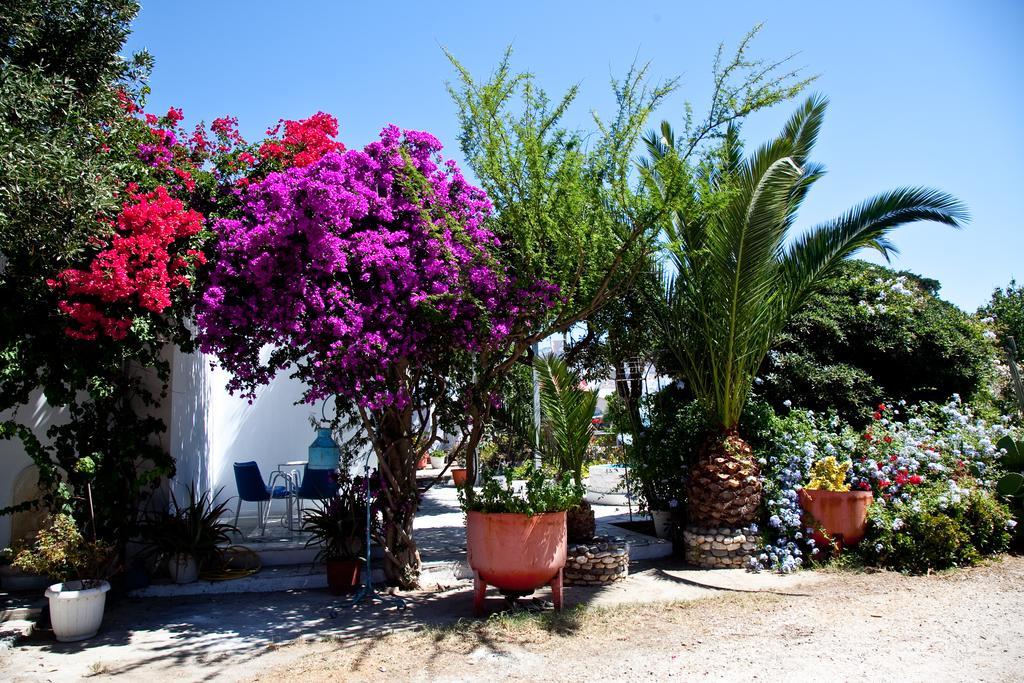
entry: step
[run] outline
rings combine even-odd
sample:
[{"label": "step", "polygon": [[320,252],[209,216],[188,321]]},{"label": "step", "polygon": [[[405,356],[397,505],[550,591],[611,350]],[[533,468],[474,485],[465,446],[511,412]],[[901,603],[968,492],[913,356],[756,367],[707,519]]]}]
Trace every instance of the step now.
[{"label": "step", "polygon": [[[266,567],[257,573],[237,579],[217,581],[200,580],[186,584],[177,584],[167,581],[156,582],[147,587],[133,590],[128,593],[129,597],[142,598],[171,597],[214,594],[275,592],[293,590],[311,590],[328,588],[324,566],[307,564],[299,565]],[[439,585],[447,586],[472,577],[472,572],[464,560],[452,559],[425,562],[422,566],[420,581],[425,586]],[[375,584],[382,585],[385,579],[383,569],[374,567],[372,576]]]}]

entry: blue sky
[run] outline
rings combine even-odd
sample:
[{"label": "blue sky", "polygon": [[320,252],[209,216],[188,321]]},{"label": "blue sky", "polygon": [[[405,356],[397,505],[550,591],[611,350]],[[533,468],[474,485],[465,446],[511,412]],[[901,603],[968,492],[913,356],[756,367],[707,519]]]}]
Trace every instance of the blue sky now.
[{"label": "blue sky", "polygon": [[[906,184],[935,186],[957,195],[968,204],[973,220],[963,232],[927,223],[902,229],[893,239],[901,251],[893,264],[942,281],[942,296],[971,311],[986,300],[994,287],[1023,276],[1024,232],[1024,123],[1024,2],[1002,2],[688,2],[641,3],[525,1],[504,3],[340,2],[144,2],[126,50],[149,49],[156,59],[149,110],[183,106],[188,123],[229,113],[239,116],[242,132],[252,140],[280,118],[302,118],[322,109],[339,117],[343,142],[352,147],[367,143],[386,123],[431,131],[458,160],[456,111],[444,87],[454,74],[440,48],[447,47],[474,73],[484,77],[511,42],[517,68],[533,71],[550,92],[558,93],[577,81],[583,88],[568,123],[588,125],[590,110],[610,112],[609,77],[623,74],[634,60],[649,61],[654,78],[682,77],[679,92],[655,115],[681,125],[683,101],[692,101],[699,113],[709,94],[711,61],[718,42],[733,46],[754,23],[766,22],[751,54],[771,58],[799,51],[795,63],[820,76],[813,89],[830,97],[830,110],[814,156],[830,170],[803,207],[801,225],[810,226],[879,191]],[[778,130],[791,107],[784,105],[753,117],[744,130],[748,142],[758,143]]]}]

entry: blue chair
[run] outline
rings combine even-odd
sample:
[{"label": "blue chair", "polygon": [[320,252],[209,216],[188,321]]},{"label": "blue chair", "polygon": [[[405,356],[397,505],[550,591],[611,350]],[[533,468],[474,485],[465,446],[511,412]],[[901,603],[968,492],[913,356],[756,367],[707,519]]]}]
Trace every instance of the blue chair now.
[{"label": "blue chair", "polygon": [[234,473],[238,495],[234,525],[237,526],[238,519],[242,502],[256,502],[258,506],[259,527],[262,535],[266,533],[266,525],[269,518],[272,501],[278,499],[286,499],[290,512],[292,497],[292,492],[285,486],[275,486],[264,483],[258,464],[254,461],[234,463]]},{"label": "blue chair", "polygon": [[334,470],[310,469],[307,464],[304,469],[300,485],[296,492],[299,508],[299,518],[302,519],[302,500],[324,500],[337,494],[339,488]]}]

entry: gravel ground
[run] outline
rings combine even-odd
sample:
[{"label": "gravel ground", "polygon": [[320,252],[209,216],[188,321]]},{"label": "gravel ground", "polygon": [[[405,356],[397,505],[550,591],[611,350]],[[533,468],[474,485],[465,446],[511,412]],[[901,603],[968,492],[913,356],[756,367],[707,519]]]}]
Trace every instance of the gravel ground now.
[{"label": "gravel ground", "polygon": [[676,603],[621,605],[571,613],[560,619],[529,620],[493,617],[486,622],[470,622],[445,629],[325,643],[301,643],[283,647],[262,658],[258,680],[447,681],[476,680],[679,680],[898,681],[1024,681],[1024,621],[1020,617],[1024,586],[1024,558],[1008,557],[981,567],[914,578],[892,573],[833,573],[785,594],[723,592],[720,596]]},{"label": "gravel ground", "polygon": [[1024,680],[1024,621],[1020,617],[1024,585],[1024,557],[1005,557],[986,566],[922,577],[908,577],[893,573],[803,572],[788,577],[731,570],[705,571],[673,566],[671,561],[633,568],[629,579],[608,589],[567,588],[567,604],[588,606],[537,615],[502,612],[501,597],[491,593],[488,620],[470,620],[472,596],[468,583],[405,594],[411,607],[402,613],[367,604],[355,610],[338,609],[339,601],[323,591],[122,601],[110,606],[100,636],[80,644],[57,644],[45,632],[0,653],[0,682],[91,680],[146,681],[318,681],[679,680],[896,681]]}]

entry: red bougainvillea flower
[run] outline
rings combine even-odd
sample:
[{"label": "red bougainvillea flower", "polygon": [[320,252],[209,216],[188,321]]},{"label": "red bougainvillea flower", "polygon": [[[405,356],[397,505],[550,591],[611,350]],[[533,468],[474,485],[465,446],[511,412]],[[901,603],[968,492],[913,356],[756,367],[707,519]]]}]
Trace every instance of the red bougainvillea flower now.
[{"label": "red bougainvillea flower", "polygon": [[277,160],[287,167],[305,167],[311,165],[330,152],[344,152],[345,145],[335,140],[338,133],[338,123],[336,118],[323,112],[319,112],[308,118],[300,120],[283,120],[275,127],[268,130],[268,135],[275,136],[284,128],[284,136],[279,140],[270,140],[262,144],[259,151],[260,158]]},{"label": "red bougainvillea flower", "polygon": [[190,281],[184,273],[192,264],[205,262],[202,253],[192,250],[178,255],[174,243],[202,231],[202,214],[185,208],[181,201],[171,198],[164,186],[145,194],[137,193],[132,185],[128,189],[131,201],[124,204],[116,222],[117,232],[107,247],[96,254],[85,269],[68,268],[47,283],[63,293],[57,307],[75,323],[64,331],[72,338],[92,340],[103,334],[117,341],[126,336],[136,313],[135,308],[160,314],[171,305],[172,289],[188,286]]}]

